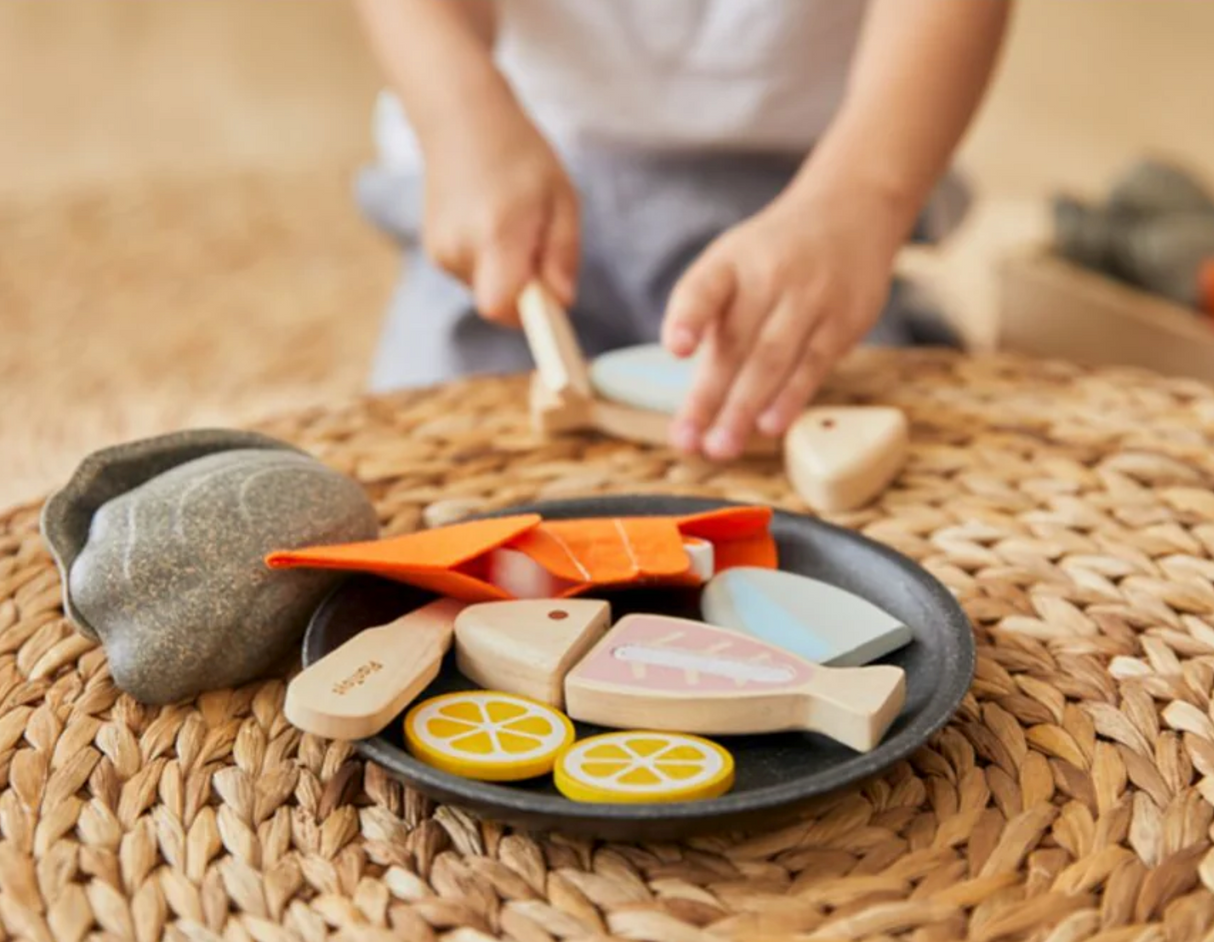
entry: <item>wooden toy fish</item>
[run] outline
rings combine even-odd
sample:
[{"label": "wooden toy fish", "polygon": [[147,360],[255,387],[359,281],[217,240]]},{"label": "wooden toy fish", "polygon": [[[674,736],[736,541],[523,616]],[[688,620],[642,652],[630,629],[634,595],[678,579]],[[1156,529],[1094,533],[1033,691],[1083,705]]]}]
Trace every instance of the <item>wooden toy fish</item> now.
[{"label": "wooden toy fish", "polygon": [[898,408],[875,407],[817,407],[807,410],[790,428],[785,439],[785,462],[788,478],[797,492],[810,507],[821,512],[840,512],[854,509],[869,502],[888,486],[904,465],[908,444],[908,425],[904,414]]},{"label": "wooden toy fish", "polygon": [[568,715],[575,720],[621,728],[645,728],[708,735],[755,734],[794,730],[814,731],[864,753],[878,744],[905,703],[905,674],[897,667],[830,668],[816,665],[747,635],[689,620],[655,615],[631,615],[621,620],[565,678],[565,701]]},{"label": "wooden toy fish", "polygon": [[785,571],[738,567],[719,574],[708,583],[701,596],[701,613],[706,623],[743,632],[795,654],[811,662],[835,667],[853,667],[871,662],[911,642],[913,635],[908,627],[876,605],[828,583]]},{"label": "wooden toy fish", "polygon": [[288,684],[283,711],[288,721],[303,731],[334,739],[358,740],[378,733],[434,680],[452,640],[457,616],[466,605],[449,599],[441,599],[381,626],[364,630],[305,669]]},{"label": "wooden toy fish", "polygon": [[495,602],[472,605],[456,618],[455,639],[457,667],[464,676],[483,687],[525,696],[561,709],[564,701],[563,677],[611,626],[611,610],[608,602],[586,599]]},{"label": "wooden toy fish", "polygon": [[[270,554],[266,561],[271,568],[315,568],[363,571],[415,585],[444,596],[472,602],[516,599],[512,591],[495,582],[493,572],[516,590],[538,593],[541,587],[534,571],[522,572],[518,556],[493,559],[494,550],[510,550],[526,557],[549,575],[557,597],[572,597],[605,588],[660,585],[691,586],[701,585],[710,564],[713,573],[739,565],[774,568],[777,563],[776,545],[769,531],[771,507],[731,507],[694,515],[545,520],[535,513],[465,522],[385,540],[283,551]],[[697,540],[710,545],[711,562],[705,549],[696,545]]]}]

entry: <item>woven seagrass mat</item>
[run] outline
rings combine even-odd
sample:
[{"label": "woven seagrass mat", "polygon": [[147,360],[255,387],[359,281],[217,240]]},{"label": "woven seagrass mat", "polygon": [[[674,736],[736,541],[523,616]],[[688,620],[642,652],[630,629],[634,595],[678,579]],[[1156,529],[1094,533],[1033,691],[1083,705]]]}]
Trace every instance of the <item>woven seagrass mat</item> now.
[{"label": "woven seagrass mat", "polygon": [[[339,744],[299,734],[283,719],[281,677],[165,709],[144,708],[114,690],[102,650],[74,634],[61,615],[58,579],[37,534],[36,506],[9,512],[0,526],[0,918],[13,938],[257,939],[551,940],[614,938],[663,942],[778,939],[1167,940],[1214,938],[1213,856],[1214,510],[1214,391],[1193,383],[997,358],[969,359],[934,353],[873,353],[854,359],[829,392],[834,401],[891,401],[913,418],[913,455],[897,485],[872,507],[836,519],[919,560],[958,595],[975,624],[979,649],[977,680],[955,720],[912,758],[879,778],[809,807],[803,820],[771,833],[713,835],[679,845],[631,846],[512,833],[450,807],[433,807]],[[596,492],[688,493],[799,508],[775,463],[718,467],[677,462],[666,452],[582,436],[541,443],[526,428],[521,379],[477,380],[427,392],[304,412],[261,427],[300,444],[367,485],[388,535],[519,502]]]}]

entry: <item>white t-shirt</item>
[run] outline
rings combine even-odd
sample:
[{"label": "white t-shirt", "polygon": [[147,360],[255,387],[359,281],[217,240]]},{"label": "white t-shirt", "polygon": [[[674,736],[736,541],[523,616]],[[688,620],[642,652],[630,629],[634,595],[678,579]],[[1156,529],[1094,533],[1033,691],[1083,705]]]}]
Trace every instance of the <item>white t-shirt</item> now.
[{"label": "white t-shirt", "polygon": [[[866,4],[865,0],[496,0],[499,8],[496,60],[524,107],[555,146],[564,153],[585,147],[657,150],[745,149],[804,153],[822,133],[841,100]],[[419,163],[416,142],[396,97],[384,92],[376,107],[375,130],[382,161],[391,167],[412,168]]]}]

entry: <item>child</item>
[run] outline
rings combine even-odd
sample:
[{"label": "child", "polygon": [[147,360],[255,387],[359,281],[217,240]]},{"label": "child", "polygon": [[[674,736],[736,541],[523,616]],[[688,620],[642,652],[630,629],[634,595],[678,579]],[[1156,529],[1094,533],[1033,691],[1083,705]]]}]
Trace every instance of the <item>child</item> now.
[{"label": "child", "polygon": [[672,445],[718,459],[735,457],[750,431],[781,435],[809,401],[838,358],[865,337],[908,340],[893,312],[880,326],[898,248],[911,236],[984,92],[1004,34],[1008,0],[441,0],[359,0],[369,40],[393,87],[376,110],[381,162],[360,181],[365,211],[409,245],[404,277],[388,321],[372,381],[376,389],[425,384],[463,373],[521,371],[532,367],[513,303],[528,279],[539,278],[568,308],[586,353],[659,340],[678,357],[699,353],[693,388],[671,427]]}]

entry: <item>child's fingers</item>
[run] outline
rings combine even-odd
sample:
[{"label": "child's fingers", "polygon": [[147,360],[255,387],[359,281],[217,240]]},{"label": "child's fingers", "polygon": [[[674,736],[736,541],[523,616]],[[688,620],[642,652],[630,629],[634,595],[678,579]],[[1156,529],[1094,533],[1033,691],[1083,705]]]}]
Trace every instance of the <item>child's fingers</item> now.
[{"label": "child's fingers", "polygon": [[829,321],[811,335],[798,363],[785,384],[759,418],[758,427],[765,434],[774,436],[783,435],[803,411],[826,379],[838,358],[843,346],[837,331]]},{"label": "child's fingers", "polygon": [[507,326],[519,326],[520,322],[516,307],[517,298],[535,272],[537,240],[535,235],[521,232],[514,238],[495,238],[484,247],[477,260],[473,287],[476,304],[482,316],[491,321]]},{"label": "child's fingers", "polygon": [[705,332],[701,349],[701,358],[696,367],[692,385],[672,427],[671,438],[675,447],[688,452],[702,452],[711,456],[723,450],[723,443],[705,437],[726,398],[753,339],[753,325],[757,324],[760,311],[748,308],[746,296],[738,295],[732,305]]},{"label": "child's fingers", "polygon": [[697,453],[705,450],[704,434],[721,405],[737,366],[721,339],[721,329],[709,329],[703,343],[701,359],[696,368],[694,380],[685,400],[671,427],[671,441],[675,448],[688,453]]},{"label": "child's fingers", "polygon": [[573,304],[576,294],[577,276],[580,258],[580,221],[576,200],[559,198],[554,203],[547,233],[542,265],[541,277],[563,306],[568,307]]},{"label": "child's fingers", "polygon": [[809,318],[819,313],[814,309],[810,314],[798,299],[785,295],[777,303],[773,311],[765,320],[757,338],[750,346],[705,439],[705,444],[712,458],[727,460],[740,456],[744,450],[746,441],[756,427],[756,421],[777,395],[794,370],[806,346],[806,340],[816,323]]},{"label": "child's fingers", "polygon": [[687,270],[672,291],[662,327],[661,339],[664,346],[677,357],[689,356],[698,348],[709,326],[720,319],[728,309],[736,294],[736,276],[732,264],[714,253],[710,249]]}]

